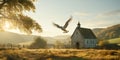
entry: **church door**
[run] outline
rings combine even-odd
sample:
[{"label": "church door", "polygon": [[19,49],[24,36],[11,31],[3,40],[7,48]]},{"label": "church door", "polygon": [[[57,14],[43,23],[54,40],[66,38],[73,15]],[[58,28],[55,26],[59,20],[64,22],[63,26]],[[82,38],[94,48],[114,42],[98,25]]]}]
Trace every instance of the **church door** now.
[{"label": "church door", "polygon": [[79,49],[79,42],[76,42],[76,48]]}]

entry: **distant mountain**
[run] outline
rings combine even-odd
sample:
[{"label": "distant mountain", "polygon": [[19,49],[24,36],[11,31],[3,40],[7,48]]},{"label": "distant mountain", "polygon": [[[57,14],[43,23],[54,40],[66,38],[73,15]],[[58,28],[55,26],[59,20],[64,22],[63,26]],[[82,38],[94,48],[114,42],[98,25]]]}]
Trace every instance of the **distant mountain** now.
[{"label": "distant mountain", "polygon": [[70,41],[70,35],[58,35],[60,36],[50,37],[43,37],[48,43],[49,44],[53,44],[57,42],[55,41],[59,41],[65,43],[69,41]]},{"label": "distant mountain", "polygon": [[105,29],[106,28],[96,28],[92,30],[95,34],[95,35],[100,34],[98,33]]},{"label": "distant mountain", "polygon": [[[34,43],[34,39],[40,36],[30,35],[24,35],[11,32],[7,32],[3,31],[4,32],[0,32],[0,44],[6,44],[10,43],[15,44],[19,44],[24,45],[22,44],[27,45],[28,45],[32,43],[33,41]],[[49,37],[43,37],[47,42],[49,44],[54,44],[57,40],[61,42],[68,42],[70,40],[70,36],[68,35],[59,35],[61,36]]]},{"label": "distant mountain", "polygon": [[30,41],[33,40],[33,36],[23,35],[11,32],[7,32],[3,31],[4,32],[0,32],[0,44],[9,44],[7,43],[17,44]]},{"label": "distant mountain", "polygon": [[23,40],[22,36],[19,35],[14,33],[8,32],[0,32],[0,43],[2,44],[11,43],[15,43],[13,44],[18,43],[24,41],[24,38]]},{"label": "distant mountain", "polygon": [[98,29],[97,27],[97,29],[93,29],[93,31],[98,38],[98,39],[105,40],[116,38],[119,38],[120,36],[120,24],[119,24],[105,28],[104,28],[100,29],[102,28]]},{"label": "distant mountain", "polygon": [[69,38],[71,36],[69,35],[59,35],[52,38],[58,39],[62,39]]},{"label": "distant mountain", "polygon": [[47,42],[49,44],[54,44],[56,41],[57,40],[52,37],[43,37]]},{"label": "distant mountain", "polygon": [[[64,43],[69,43],[70,41],[70,35],[58,35],[60,36],[50,37],[41,37],[48,42],[46,43],[49,44],[55,44],[57,40],[58,41]],[[34,36],[33,40],[32,40],[25,42],[20,43],[21,45],[25,44],[23,45],[30,45],[33,41],[34,43],[34,38],[36,37],[40,37],[38,36]],[[24,37],[27,39],[29,37]],[[33,37],[33,36],[32,35],[32,37]]]}]

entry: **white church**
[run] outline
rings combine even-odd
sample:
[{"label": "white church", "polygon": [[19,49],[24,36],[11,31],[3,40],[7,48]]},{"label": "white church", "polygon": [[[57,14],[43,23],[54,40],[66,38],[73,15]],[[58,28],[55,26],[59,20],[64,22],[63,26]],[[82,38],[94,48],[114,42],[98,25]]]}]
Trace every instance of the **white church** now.
[{"label": "white church", "polygon": [[92,31],[91,29],[86,28],[82,28],[79,22],[78,22],[77,26],[71,37],[71,42],[72,48],[78,48],[76,49],[87,48],[93,48],[97,46],[98,41],[96,37]]}]

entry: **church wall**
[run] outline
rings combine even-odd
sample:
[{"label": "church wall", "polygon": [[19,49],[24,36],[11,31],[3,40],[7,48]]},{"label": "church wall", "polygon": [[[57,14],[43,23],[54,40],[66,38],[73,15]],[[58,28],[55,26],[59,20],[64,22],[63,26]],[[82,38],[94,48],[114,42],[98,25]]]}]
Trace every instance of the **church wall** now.
[{"label": "church wall", "polygon": [[73,48],[76,48],[76,43],[79,43],[79,48],[82,48],[84,44],[84,41],[82,40],[84,40],[82,36],[79,31],[79,30],[76,29],[74,33],[72,38],[70,39],[72,39],[71,43],[72,43]]},{"label": "church wall", "polygon": [[85,39],[85,48],[92,48],[96,47],[98,41],[96,40],[98,39]]}]

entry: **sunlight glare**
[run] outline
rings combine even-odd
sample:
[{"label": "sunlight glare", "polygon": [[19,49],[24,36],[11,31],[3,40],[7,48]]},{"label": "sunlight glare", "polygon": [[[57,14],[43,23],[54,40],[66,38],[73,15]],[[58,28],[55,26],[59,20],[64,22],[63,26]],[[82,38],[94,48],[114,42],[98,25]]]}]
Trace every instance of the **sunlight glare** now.
[{"label": "sunlight glare", "polygon": [[5,29],[9,29],[10,27],[10,23],[7,21],[6,21],[3,27]]},{"label": "sunlight glare", "polygon": [[24,34],[20,32],[19,29],[16,29],[12,28],[11,30],[11,24],[7,21],[6,20],[3,26],[4,30],[10,32],[19,33],[20,34]]}]

